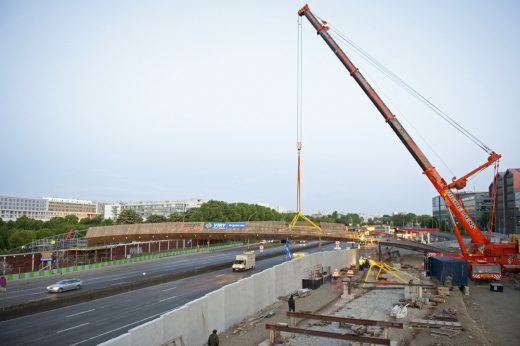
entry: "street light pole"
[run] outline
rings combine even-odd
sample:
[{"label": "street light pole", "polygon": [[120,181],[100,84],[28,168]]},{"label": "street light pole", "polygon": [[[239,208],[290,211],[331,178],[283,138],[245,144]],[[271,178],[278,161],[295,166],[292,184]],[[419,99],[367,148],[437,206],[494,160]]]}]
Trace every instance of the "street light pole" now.
[{"label": "street light pole", "polygon": [[[249,222],[254,215],[257,214],[257,213],[256,209],[248,218],[247,222],[249,223]],[[248,236],[247,245],[247,250],[249,250],[249,244],[250,240]]]}]

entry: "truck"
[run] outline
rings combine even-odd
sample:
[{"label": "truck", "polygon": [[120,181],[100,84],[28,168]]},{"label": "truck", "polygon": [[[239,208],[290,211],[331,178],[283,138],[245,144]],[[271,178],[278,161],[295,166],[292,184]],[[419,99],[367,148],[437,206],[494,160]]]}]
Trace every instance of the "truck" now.
[{"label": "truck", "polygon": [[251,269],[255,267],[255,252],[253,251],[247,251],[242,254],[237,254],[234,262],[232,266],[233,271],[243,271]]},{"label": "truck", "polygon": [[[501,279],[496,267],[501,266],[501,270],[520,270],[520,259],[517,245],[513,243],[494,243],[491,239],[491,225],[488,229],[490,236],[485,236],[477,224],[469,214],[461,199],[457,196],[456,191],[464,189],[470,177],[494,164],[494,175],[493,190],[497,188],[496,178],[498,174],[498,163],[501,155],[494,152],[459,124],[439,110],[429,101],[420,95],[427,105],[447,120],[458,130],[470,138],[489,155],[487,161],[460,178],[453,177],[451,182],[444,179],[402,125],[395,115],[384,102],[338,44],[332,37],[327,22],[315,16],[307,4],[298,11],[298,15],[306,18],[348,71],[350,75],[358,84],[421,168],[422,172],[429,180],[444,201],[450,218],[452,228],[460,247],[461,254],[437,253],[436,256],[452,256],[467,261],[470,277],[474,279]],[[469,250],[464,243],[459,225],[471,239],[471,244]],[[419,95],[413,88],[406,86],[412,91]],[[496,190],[492,194],[494,200]],[[493,208],[491,214],[492,220],[494,210]],[[335,28],[331,31],[335,35]]]}]

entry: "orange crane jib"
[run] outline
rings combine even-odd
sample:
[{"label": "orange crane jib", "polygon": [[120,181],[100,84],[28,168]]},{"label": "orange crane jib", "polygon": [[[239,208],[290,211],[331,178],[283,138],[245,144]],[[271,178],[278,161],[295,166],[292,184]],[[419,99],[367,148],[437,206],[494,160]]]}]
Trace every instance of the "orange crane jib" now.
[{"label": "orange crane jib", "polygon": [[501,155],[491,152],[487,162],[473,170],[461,178],[454,179],[450,185],[444,180],[405,129],[361,73],[331,36],[329,32],[329,27],[323,24],[323,21],[318,20],[310,10],[307,4],[298,11],[298,16],[305,16],[317,32],[331,49],[375,106],[421,168],[445,202],[446,206],[453,214],[473,241],[471,253],[467,253],[458,228],[454,224],[454,231],[456,235],[464,257],[468,258],[490,261],[496,263],[509,263],[513,262],[520,265],[520,261],[517,257],[516,244],[498,244],[490,243],[489,239],[484,236],[465,208],[463,204],[450,189],[459,189],[465,187],[468,177],[482,170],[500,159]]}]

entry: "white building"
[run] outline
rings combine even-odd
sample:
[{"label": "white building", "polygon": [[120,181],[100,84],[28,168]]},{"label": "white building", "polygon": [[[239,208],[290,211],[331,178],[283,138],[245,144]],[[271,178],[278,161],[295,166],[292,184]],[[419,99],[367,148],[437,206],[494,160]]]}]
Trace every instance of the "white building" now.
[{"label": "white building", "polygon": [[48,200],[44,199],[4,196],[0,196],[0,218],[4,221],[14,221],[20,217],[25,215],[26,216],[33,219],[45,221],[49,219],[48,206]]},{"label": "white building", "polygon": [[81,200],[46,197],[40,198],[31,198],[7,196],[0,196],[0,218],[4,221],[14,221],[23,215],[36,220],[47,221],[54,217],[64,217],[68,215],[75,215],[79,219],[95,217],[98,212],[98,206],[96,202]]},{"label": "white building", "polygon": [[190,199],[192,200],[162,201],[149,201],[127,202],[122,202],[110,204],[106,204],[104,208],[104,218],[116,220],[121,211],[128,209],[134,210],[138,214],[145,220],[152,215],[157,215],[167,217],[175,213],[185,213],[187,210],[200,207],[205,201],[201,199]]}]

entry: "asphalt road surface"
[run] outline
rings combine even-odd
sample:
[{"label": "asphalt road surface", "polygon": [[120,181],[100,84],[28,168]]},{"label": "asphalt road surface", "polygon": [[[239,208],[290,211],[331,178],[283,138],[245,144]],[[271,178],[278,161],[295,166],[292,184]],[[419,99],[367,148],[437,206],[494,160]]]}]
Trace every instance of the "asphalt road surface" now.
[{"label": "asphalt road surface", "polygon": [[[238,247],[207,253],[191,254],[167,257],[151,261],[146,261],[116,266],[65,274],[61,276],[56,275],[48,277],[10,282],[7,293],[0,295],[0,308],[42,300],[55,301],[78,294],[120,285],[133,283],[143,280],[149,280],[155,277],[192,271],[213,265],[224,264],[228,263],[230,267],[236,254],[242,253],[246,247]],[[71,291],[66,294],[50,294],[46,291],[46,287],[60,280],[73,277],[82,279],[83,283],[82,291]],[[261,255],[268,255],[272,253],[284,251],[282,247],[266,248]],[[260,253],[255,245],[258,258]]]},{"label": "asphalt road surface", "polygon": [[[270,258],[258,260],[254,269],[244,272],[234,272],[229,268],[177,280],[75,305],[0,322],[0,345],[25,345],[30,344],[53,345],[95,345],[125,333],[131,328],[149,321],[221,287],[283,262],[287,260],[284,254]],[[216,252],[186,255],[133,264],[126,266],[76,274],[84,280],[85,290],[111,285],[134,280],[144,272],[148,275],[160,275],[181,268],[194,268],[214,264],[218,261],[231,264],[235,255],[243,250],[235,249]],[[48,282],[44,280],[33,281],[10,288],[13,299],[38,299]],[[59,299],[61,295],[75,294],[73,290],[60,294],[51,294],[49,299]],[[320,251],[317,247],[308,249],[303,247],[298,249],[309,253]],[[321,250],[332,250],[334,243],[323,246]]]}]

